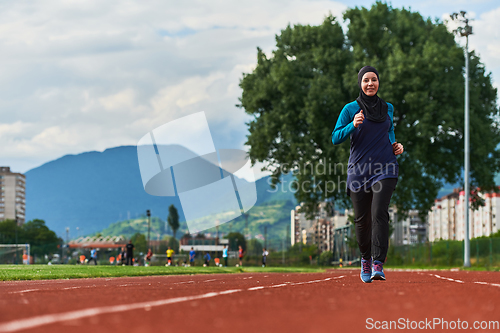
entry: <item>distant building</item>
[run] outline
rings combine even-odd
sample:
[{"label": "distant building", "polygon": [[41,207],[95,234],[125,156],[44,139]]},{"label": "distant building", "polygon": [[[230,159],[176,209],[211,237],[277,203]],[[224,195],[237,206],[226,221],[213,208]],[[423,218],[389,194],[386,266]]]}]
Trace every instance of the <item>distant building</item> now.
[{"label": "distant building", "polygon": [[334,234],[336,229],[348,228],[348,212],[346,209],[343,213],[336,211],[331,211],[326,202],[321,202],[318,206],[317,212],[313,219],[308,219],[305,213],[300,212],[302,205],[297,206],[294,210],[291,211],[291,245],[301,242],[304,244],[316,244],[321,251],[332,251],[334,247]]},{"label": "distant building", "polygon": [[121,248],[127,246],[127,241],[124,236],[95,236],[79,237],[78,239],[68,242],[68,248],[84,248],[88,249],[91,248],[106,249]]},{"label": "distant building", "polygon": [[[428,216],[429,224],[429,228],[428,235],[429,241],[435,241],[440,239],[461,240],[465,239],[465,207],[464,203],[465,197],[465,192],[455,188],[453,193],[436,200]],[[469,232],[470,238],[488,236],[500,230],[500,193],[484,193],[480,192],[478,195],[484,201],[484,205],[474,211],[469,204]]]},{"label": "distant building", "polygon": [[331,251],[333,247],[333,224],[331,220],[321,218],[317,220],[314,226],[314,232],[315,230],[314,237],[315,235],[314,243],[317,245],[320,252],[327,251]]},{"label": "distant building", "polygon": [[16,210],[17,212],[17,220],[19,225],[25,224],[25,194],[26,184],[25,175],[20,173],[14,173],[10,171],[10,167],[0,167],[0,221],[8,219],[16,220]]},{"label": "distant building", "polygon": [[185,236],[180,239],[180,250],[189,252],[192,246],[195,251],[208,252],[218,252],[222,251],[225,245],[229,245],[229,239],[223,239],[214,237],[208,238],[203,238],[195,237]]},{"label": "distant building", "polygon": [[350,222],[348,218],[349,214],[353,215],[353,211],[351,210],[347,210],[347,209],[343,212],[339,211],[335,211],[335,215],[333,217],[333,224],[334,228],[343,228],[350,225]]},{"label": "distant building", "polygon": [[392,245],[404,245],[421,243],[427,241],[427,235],[426,220],[422,221],[417,210],[410,210],[404,219],[397,212],[397,208],[393,207],[389,209],[389,214],[391,222],[394,228],[394,230],[391,236]]}]

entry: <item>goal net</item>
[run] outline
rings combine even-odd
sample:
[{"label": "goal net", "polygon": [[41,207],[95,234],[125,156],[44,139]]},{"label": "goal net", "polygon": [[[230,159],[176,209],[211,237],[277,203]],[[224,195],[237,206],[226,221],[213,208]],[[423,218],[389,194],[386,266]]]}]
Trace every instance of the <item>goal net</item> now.
[{"label": "goal net", "polygon": [[28,264],[30,259],[30,244],[0,244],[0,264]]}]

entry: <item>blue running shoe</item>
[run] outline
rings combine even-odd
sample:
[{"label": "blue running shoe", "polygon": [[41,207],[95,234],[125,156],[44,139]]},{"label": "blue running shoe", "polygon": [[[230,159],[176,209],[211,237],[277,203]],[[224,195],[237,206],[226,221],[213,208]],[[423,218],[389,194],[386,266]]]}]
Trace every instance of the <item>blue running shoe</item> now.
[{"label": "blue running shoe", "polygon": [[374,261],[373,270],[371,275],[371,279],[374,280],[386,280],[385,275],[383,271],[383,262],[376,260]]},{"label": "blue running shoe", "polygon": [[372,275],[372,259],[370,258],[369,260],[361,259],[361,271],[360,276],[361,280],[365,283],[371,283],[372,281],[371,277]]}]

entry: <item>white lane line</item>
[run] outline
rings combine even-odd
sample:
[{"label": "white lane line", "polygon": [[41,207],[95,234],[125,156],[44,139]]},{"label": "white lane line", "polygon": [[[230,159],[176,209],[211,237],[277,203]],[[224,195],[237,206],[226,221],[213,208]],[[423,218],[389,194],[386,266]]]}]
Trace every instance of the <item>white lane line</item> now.
[{"label": "white lane line", "polygon": [[464,281],[458,280],[453,279],[445,277],[442,277],[436,274],[430,274],[428,275],[434,276],[440,279],[446,280],[459,283],[464,283]]},{"label": "white lane line", "polygon": [[41,289],[26,289],[28,290],[23,290],[19,291],[9,292],[9,294],[27,293],[28,292],[38,291]]},{"label": "white lane line", "polygon": [[241,290],[243,289],[235,289],[233,290],[228,290],[220,292],[218,293],[222,295],[229,294],[239,292],[243,291]]},{"label": "white lane line", "polygon": [[206,280],[202,282],[207,282],[216,281],[216,279],[209,279],[211,280]]},{"label": "white lane line", "polygon": [[266,287],[262,286],[260,286],[256,287],[248,288],[247,290],[251,291],[256,290],[264,289]]},{"label": "white lane line", "polygon": [[[85,288],[95,288],[96,286],[97,285],[94,285],[90,286],[79,286],[67,287],[59,289],[31,289],[23,290],[19,291],[9,292],[9,294],[13,294],[30,292],[39,291],[50,291],[67,290]],[[106,287],[108,285],[103,285],[103,287]],[[126,285],[121,285],[124,286]]]},{"label": "white lane line", "polygon": [[[440,279],[456,282],[461,283],[465,283],[464,281],[452,279],[450,278],[440,276],[436,274],[430,274],[428,275],[434,276]],[[476,281],[472,283],[476,283],[474,284],[488,285],[498,287],[500,287],[500,284],[492,283],[483,282],[479,281]]]},{"label": "white lane line", "polygon": [[189,283],[193,283],[196,281],[187,281],[183,282],[173,283],[174,284],[180,284]]},{"label": "white lane line", "polygon": [[[243,289],[233,289],[219,292],[211,292],[199,295],[173,298],[154,301],[151,301],[120,305],[90,308],[62,313],[37,316],[25,319],[14,320],[0,324],[0,332],[14,332],[33,328],[45,325],[57,323],[65,321],[74,320],[110,313],[115,313],[141,309],[148,311],[153,307],[190,301],[214,297],[221,295],[236,293],[244,291]],[[253,287],[245,290],[255,290],[282,286],[293,285],[291,284],[285,284]],[[308,281],[311,282],[318,282],[345,277],[343,276],[320,280]],[[185,283],[190,283],[195,281],[189,281]],[[299,283],[304,285],[304,282]]]},{"label": "white lane line", "polygon": [[285,286],[289,285],[285,283],[284,284],[272,285],[269,287],[273,288]]},{"label": "white lane line", "polygon": [[[13,294],[30,292],[39,291],[49,291],[68,290],[84,288],[95,288],[96,286],[94,285],[92,286],[79,286],[67,287],[59,289],[32,289],[17,291],[13,292],[9,292],[9,294]],[[105,287],[106,287],[106,285],[102,286]],[[126,285],[121,285],[124,286]]]},{"label": "white lane line", "polygon": [[258,290],[266,288],[272,288],[288,286],[292,286],[306,284],[322,282],[328,281],[330,280],[343,278],[346,276],[339,276],[337,277],[332,277],[324,279],[311,281],[299,282],[294,283],[292,282],[287,282],[283,284],[274,285],[268,286],[261,286],[249,288],[247,290],[251,291],[256,290]]},{"label": "white lane line", "polygon": [[321,280],[306,281],[306,282],[293,283],[290,285],[296,285],[307,284],[320,282],[325,281],[331,280],[333,278],[329,278]]},{"label": "white lane line", "polygon": [[79,319],[109,313],[123,312],[138,309],[148,309],[153,307],[201,299],[214,297],[226,293],[234,293],[242,290],[229,290],[224,292],[212,292],[200,295],[174,298],[155,301],[144,302],[122,305],[111,306],[90,308],[82,310],[73,311],[62,313],[38,316],[26,319],[16,320],[0,324],[0,332],[13,332],[38,327],[43,325],[52,324],[65,321]]},{"label": "white lane line", "polygon": [[489,285],[497,287],[500,287],[500,284],[492,283],[490,283],[477,281],[473,283],[484,285]]}]

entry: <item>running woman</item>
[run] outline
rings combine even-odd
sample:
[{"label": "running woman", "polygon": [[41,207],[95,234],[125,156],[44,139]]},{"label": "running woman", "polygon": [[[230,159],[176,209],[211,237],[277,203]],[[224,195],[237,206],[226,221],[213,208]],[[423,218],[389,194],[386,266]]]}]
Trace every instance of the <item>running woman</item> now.
[{"label": "running woman", "polygon": [[396,155],[403,153],[403,145],[396,142],[394,133],[393,118],[394,109],[393,105],[384,101],[377,95],[379,88],[379,75],[376,69],[370,66],[365,66],[358,72],[358,85],[360,89],[359,98],[343,107],[332,135],[332,144],[340,144],[350,137],[350,155],[348,164],[347,185],[347,193],[351,199],[354,211],[355,232],[362,259],[361,271],[360,275],[362,282],[369,283],[373,280],[385,280],[383,268],[388,249],[389,225],[389,215],[388,210],[391,198],[397,183],[399,171]]}]

